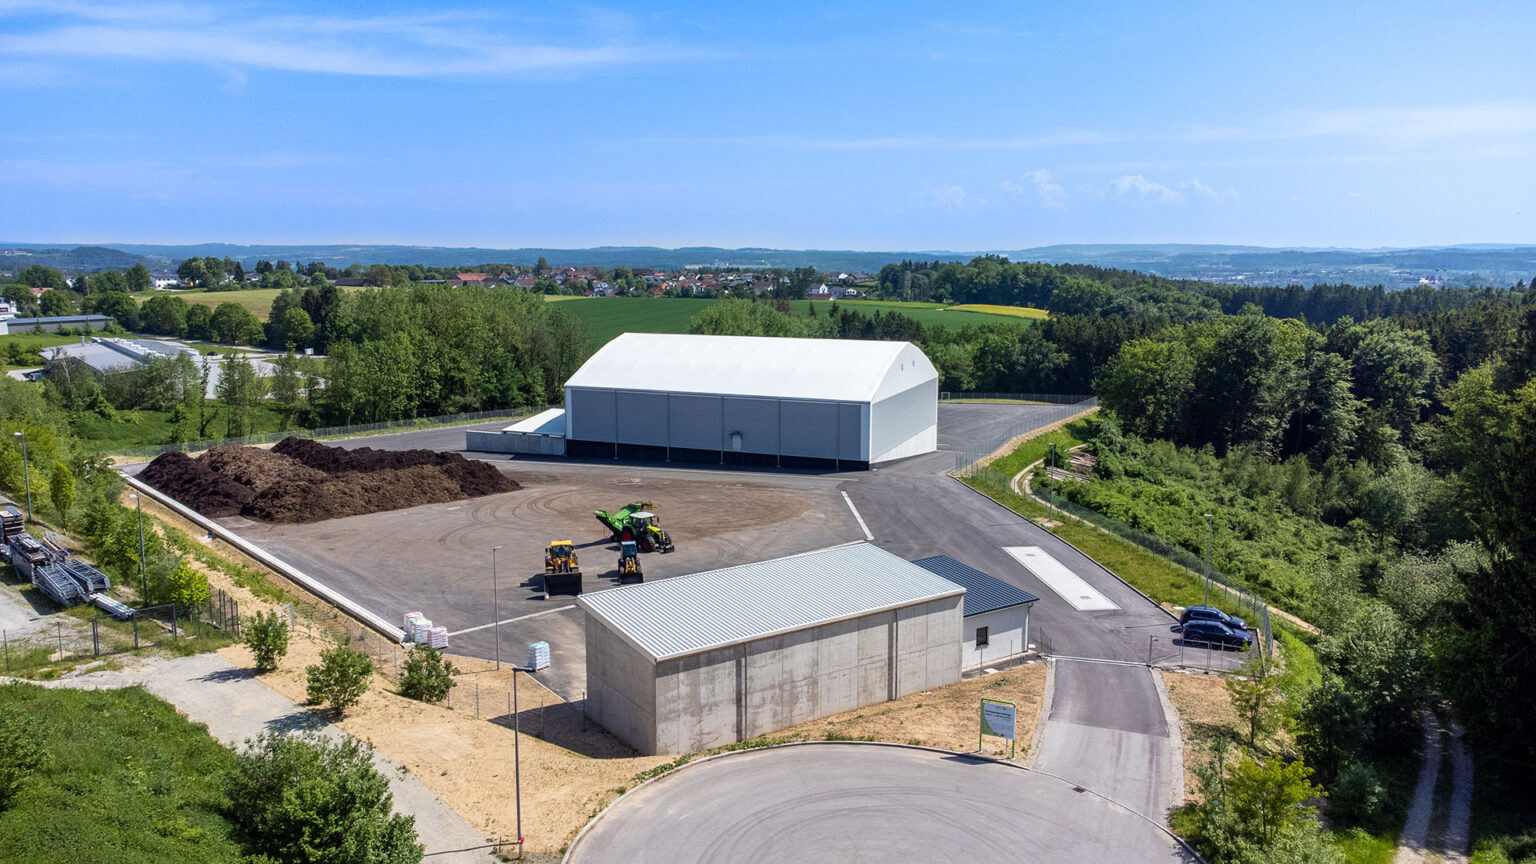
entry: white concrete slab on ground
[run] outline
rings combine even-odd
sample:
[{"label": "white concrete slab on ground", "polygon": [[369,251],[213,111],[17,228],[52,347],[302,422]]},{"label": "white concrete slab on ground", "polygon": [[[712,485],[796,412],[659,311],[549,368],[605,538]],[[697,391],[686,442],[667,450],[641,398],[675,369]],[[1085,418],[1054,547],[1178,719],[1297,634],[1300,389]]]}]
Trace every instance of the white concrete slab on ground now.
[{"label": "white concrete slab on ground", "polygon": [[1116,610],[1120,607],[1039,547],[1035,546],[1003,547],[1007,553],[1075,608],[1080,611]]}]

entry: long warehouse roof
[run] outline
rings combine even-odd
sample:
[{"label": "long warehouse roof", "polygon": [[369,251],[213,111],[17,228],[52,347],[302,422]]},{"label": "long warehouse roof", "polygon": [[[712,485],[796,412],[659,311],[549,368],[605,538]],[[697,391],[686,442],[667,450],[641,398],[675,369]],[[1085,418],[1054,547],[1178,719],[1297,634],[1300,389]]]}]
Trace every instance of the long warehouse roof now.
[{"label": "long warehouse roof", "polygon": [[860,543],[826,550],[580,595],[577,601],[587,613],[601,620],[657,662],[961,594],[965,588],[873,545]]},{"label": "long warehouse roof", "polygon": [[677,334],[625,333],[607,343],[582,365],[566,383],[566,387],[859,402],[870,401],[937,379],[937,372],[920,349],[908,342]]}]

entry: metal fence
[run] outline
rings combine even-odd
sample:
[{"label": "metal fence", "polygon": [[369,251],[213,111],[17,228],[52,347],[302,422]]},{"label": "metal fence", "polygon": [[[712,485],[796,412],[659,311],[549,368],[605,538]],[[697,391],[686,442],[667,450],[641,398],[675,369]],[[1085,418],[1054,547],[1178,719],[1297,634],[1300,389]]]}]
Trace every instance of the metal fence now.
[{"label": "metal fence", "polygon": [[1097,405],[1097,398],[1089,395],[1067,394],[1019,393],[985,392],[960,392],[940,391],[939,401],[1008,401],[1056,404],[1075,404],[1091,400]]},{"label": "metal fence", "polygon": [[310,438],[343,438],[365,433],[461,425],[496,419],[518,419],[534,415],[553,406],[541,405],[420,418],[414,418],[309,429],[298,429],[218,439],[212,439],[136,447],[113,451],[113,455],[131,458],[152,458],[166,452],[197,452],[219,446],[250,445],[274,443],[290,436]]},{"label": "metal fence", "polygon": [[0,630],[0,667],[7,676],[40,672],[55,664],[73,662],[83,657],[97,657],[146,649],[174,641],[218,635],[234,640],[241,638],[238,602],[221,590],[214,589],[208,600],[192,606],[169,604],[137,610],[125,621],[106,614],[83,620],[60,614],[19,631],[15,629]]},{"label": "metal fence", "polygon": [[1268,604],[1260,597],[1241,585],[1239,581],[1206,564],[1202,557],[1181,546],[1169,542],[1057,495],[1055,499],[1055,508],[1143,548],[1192,572],[1210,583],[1211,604],[1243,618],[1260,635],[1260,642],[1267,656],[1273,656],[1273,640]]},{"label": "metal fence", "polygon": [[238,601],[220,589],[212,589],[209,599],[196,604],[167,604],[135,610],[129,620],[120,620],[111,615],[98,615],[90,620],[92,655],[98,656],[136,650],[183,639],[197,639],[218,634],[236,642],[242,637]]},{"label": "metal fence", "polygon": [[[573,746],[577,743],[570,736],[588,732],[589,724],[585,714],[585,694],[574,700],[563,699],[542,686],[524,686],[520,688],[514,714],[514,694],[510,688],[475,680],[481,672],[460,670],[442,706],[511,728],[515,726],[525,733]],[[399,643],[361,625],[355,625],[348,638],[348,646],[368,656],[378,672],[393,682],[400,682],[412,645]],[[313,623],[285,608],[281,613],[288,616],[292,631],[313,635]],[[516,660],[503,660],[503,670],[510,670]]]},{"label": "metal fence", "polygon": [[1006,439],[999,441],[999,448],[991,451],[956,451],[953,476],[979,479],[1007,490],[1011,478],[991,467],[994,459],[1007,455],[998,451],[1028,433],[1044,434],[1051,428],[1065,423],[1097,407],[1099,403],[1097,397],[1068,395],[1059,397],[1048,394],[1026,394],[1052,406],[1047,412],[1031,411],[1027,417],[1021,417]]}]

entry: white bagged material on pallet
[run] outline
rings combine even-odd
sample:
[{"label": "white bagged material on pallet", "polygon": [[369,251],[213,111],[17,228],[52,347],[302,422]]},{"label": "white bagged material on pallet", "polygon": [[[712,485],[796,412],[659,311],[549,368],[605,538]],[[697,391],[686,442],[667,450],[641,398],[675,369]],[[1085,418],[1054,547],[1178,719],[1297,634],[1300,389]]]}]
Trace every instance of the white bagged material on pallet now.
[{"label": "white bagged material on pallet", "polygon": [[535,670],[541,670],[551,665],[551,658],[550,647],[545,640],[529,644],[528,666]]},{"label": "white bagged material on pallet", "polygon": [[445,626],[439,626],[430,628],[428,641],[430,646],[435,649],[444,649],[448,648],[448,632]]},{"label": "white bagged material on pallet", "polygon": [[410,642],[415,640],[415,622],[418,620],[424,620],[424,615],[419,610],[406,613],[403,617],[403,621],[404,641]]},{"label": "white bagged material on pallet", "polygon": [[430,632],[433,626],[430,619],[422,618],[418,618],[413,623],[413,628],[412,637],[414,642],[422,644],[428,644],[430,639]]}]

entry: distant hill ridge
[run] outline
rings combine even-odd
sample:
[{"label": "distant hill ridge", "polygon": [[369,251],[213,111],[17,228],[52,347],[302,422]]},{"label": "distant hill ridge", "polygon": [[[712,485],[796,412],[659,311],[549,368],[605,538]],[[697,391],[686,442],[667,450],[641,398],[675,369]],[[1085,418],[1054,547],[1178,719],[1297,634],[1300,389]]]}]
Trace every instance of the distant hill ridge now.
[{"label": "distant hill ridge", "polygon": [[1065,244],[1011,250],[949,251],[790,250],[763,248],[604,246],[579,249],[455,247],[363,244],[160,245],[134,244],[84,245],[17,242],[0,244],[0,270],[16,271],[35,263],[70,271],[121,269],[139,263],[162,270],[187,257],[230,257],[250,269],[258,260],[321,261],[333,267],[375,263],[445,267],[495,263],[534,265],[542,256],[553,266],[637,267],[670,270],[688,267],[815,267],[820,270],[876,273],[884,265],[907,260],[967,260],[978,255],[1001,254],[1012,260],[1086,264],[1144,272],[1171,278],[1264,284],[1346,282],[1404,287],[1417,283],[1506,285],[1536,277],[1536,245],[1472,244],[1454,246],[1368,249],[1186,244]]}]

